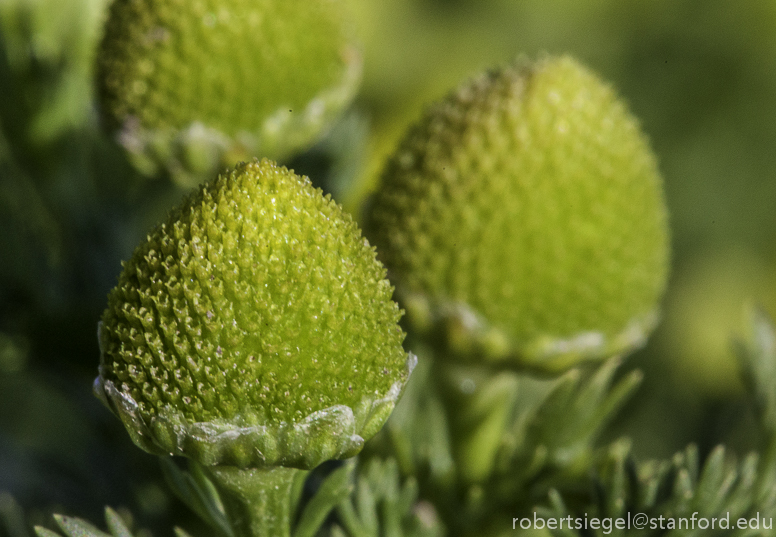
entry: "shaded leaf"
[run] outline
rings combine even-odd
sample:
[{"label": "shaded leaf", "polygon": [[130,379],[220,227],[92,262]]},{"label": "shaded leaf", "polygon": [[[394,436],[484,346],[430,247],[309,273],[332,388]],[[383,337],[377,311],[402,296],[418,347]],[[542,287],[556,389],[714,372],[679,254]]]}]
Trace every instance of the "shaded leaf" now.
[{"label": "shaded leaf", "polygon": [[293,537],[313,537],[330,512],[340,503],[347,498],[354,488],[350,480],[353,468],[352,464],[347,464],[332,472],[323,482],[315,494],[305,506],[302,512],[298,523],[293,532]]},{"label": "shaded leaf", "polygon": [[76,518],[59,515],[54,515],[54,519],[61,530],[67,537],[110,537],[108,534],[100,530],[92,524],[84,520]]},{"label": "shaded leaf", "polygon": [[402,480],[396,463],[393,459],[385,460],[373,459],[358,468],[355,489],[352,496],[342,501],[337,509],[340,525],[331,529],[331,536],[366,537],[439,537],[445,533],[432,507],[425,503],[421,508],[418,502],[418,484],[411,478]]},{"label": "shaded leaf", "polygon": [[226,537],[234,537],[232,528],[226,517],[223,505],[214,486],[196,463],[189,462],[189,472],[183,472],[170,458],[162,457],[160,463],[166,481],[177,496],[204,521],[220,535]]}]

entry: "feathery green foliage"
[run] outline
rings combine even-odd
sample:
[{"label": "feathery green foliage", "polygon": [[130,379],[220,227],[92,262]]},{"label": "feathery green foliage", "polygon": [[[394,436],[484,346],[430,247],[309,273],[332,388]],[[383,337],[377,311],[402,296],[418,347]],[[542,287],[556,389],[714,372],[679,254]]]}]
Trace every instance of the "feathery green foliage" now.
[{"label": "feathery green foliage", "polygon": [[[536,510],[542,517],[558,519],[568,517],[581,520],[592,517],[629,520],[641,514],[647,522],[642,528],[621,528],[578,531],[574,529],[552,530],[551,534],[557,537],[575,537],[583,535],[670,535],[678,537],[705,535],[763,537],[773,535],[773,519],[776,515],[776,466],[773,457],[773,442],[770,405],[774,388],[769,380],[776,365],[776,356],[773,343],[776,339],[776,332],[770,320],[760,310],[753,310],[749,317],[750,334],[746,342],[738,343],[741,364],[754,404],[758,407],[763,430],[766,434],[762,452],[752,452],[739,461],[722,446],[717,447],[702,461],[697,448],[692,445],[669,460],[638,462],[631,452],[630,442],[624,439],[614,443],[605,450],[596,462],[585,502],[565,497],[555,489],[549,491],[549,505]],[[702,530],[698,522],[690,523],[692,516],[706,519]],[[711,529],[711,518],[727,527]],[[746,519],[746,527],[739,527],[739,519]]]},{"label": "feathery green foliage", "polygon": [[386,460],[372,459],[362,467],[357,475],[356,486],[352,497],[343,501],[338,508],[339,524],[332,528],[330,537],[378,537],[382,535],[389,535],[393,537],[439,537],[445,534],[431,505],[418,503],[418,488],[414,478],[402,479],[395,461],[391,459]]},{"label": "feathery green foliage", "polygon": [[[569,506],[557,491],[550,492],[550,507],[536,511],[543,517],[581,519],[588,518],[632,520],[629,527],[600,528],[594,531],[578,531],[574,529],[551,530],[551,534],[558,537],[574,537],[582,535],[670,535],[680,537],[712,535],[764,537],[772,535],[772,521],[776,513],[776,484],[767,468],[763,468],[757,454],[751,454],[738,463],[720,447],[714,450],[703,464],[699,462],[698,450],[692,446],[669,461],[649,461],[638,465],[629,453],[628,442],[621,442],[613,445],[603,459],[593,482],[593,502],[579,507]],[[647,523],[642,527],[634,526],[637,515]],[[738,522],[742,517],[747,520],[747,528],[738,528]],[[711,530],[711,519],[724,526]],[[757,528],[750,528],[748,522],[757,517]],[[693,515],[697,521],[691,523]]]},{"label": "feathery green foliage", "polygon": [[[458,378],[455,384],[428,376],[434,369],[422,360],[381,437],[396,455],[402,471],[418,479],[424,497],[432,499],[447,527],[457,535],[476,535],[476,529],[491,525],[506,513],[527,509],[545,498],[548,491],[554,489],[576,493],[596,462],[596,442],[602,431],[640,383],[641,375],[634,371],[615,382],[615,374],[620,361],[612,359],[593,372],[571,371],[555,381],[540,381],[519,377],[511,372]],[[478,418],[474,424],[461,423],[461,414],[473,408],[480,409],[472,416]],[[481,434],[481,425],[490,423],[494,414],[505,418],[496,420],[488,434]],[[457,386],[464,386],[456,402],[450,402],[450,392]],[[507,386],[517,397],[507,398],[501,386]],[[472,437],[476,440],[470,449],[465,448]],[[472,467],[485,469],[480,472],[468,471]]]},{"label": "feathery green foliage", "polygon": [[[128,527],[119,514],[110,507],[106,507],[105,512],[105,521],[108,528],[108,532],[104,532],[89,522],[79,518],[54,515],[54,519],[62,534],[66,537],[133,537],[133,534]],[[40,526],[36,526],[35,531],[38,537],[59,537],[58,533]],[[182,530],[176,529],[179,534]]]}]

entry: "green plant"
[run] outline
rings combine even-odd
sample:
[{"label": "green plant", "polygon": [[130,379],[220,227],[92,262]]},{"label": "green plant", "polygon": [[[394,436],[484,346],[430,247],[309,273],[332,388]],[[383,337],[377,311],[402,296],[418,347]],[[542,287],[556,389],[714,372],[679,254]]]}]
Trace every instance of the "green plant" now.
[{"label": "green plant", "polygon": [[352,98],[360,79],[361,57],[347,30],[345,1],[280,1],[276,0],[216,2],[142,1],[121,0],[112,3],[98,58],[99,95],[105,122],[138,167],[151,176],[163,168],[184,184],[195,185],[237,161],[257,154],[279,158],[310,144]]},{"label": "green plant", "polygon": [[382,426],[399,396],[412,364],[400,346],[404,335],[397,325],[399,312],[381,266],[353,222],[333,201],[312,188],[308,181],[266,160],[242,165],[207,184],[189,198],[140,245],[126,265],[100,324],[101,365],[94,392],[122,421],[136,445],[158,455],[182,455],[208,467],[209,475],[221,490],[239,535],[290,535],[291,492],[301,473],[327,460],[354,456]]},{"label": "green plant", "polygon": [[[776,9],[758,0],[731,11],[712,1],[690,30],[679,22],[691,3],[480,0],[189,0],[8,0],[0,5],[0,407],[0,537],[144,537],[174,533],[179,537],[407,537],[770,536],[776,509],[776,343],[776,330],[764,311],[746,307],[745,335],[725,354],[744,289],[767,307],[773,285],[769,218],[776,190],[758,180],[776,168],[768,141],[776,137],[775,77],[760,68],[776,55]],[[657,327],[665,292],[670,328]],[[104,504],[105,531],[91,524]],[[109,412],[87,393],[99,357],[93,391]],[[678,265],[682,277],[669,282],[669,265]],[[736,132],[739,116],[753,126]]]},{"label": "green plant", "polygon": [[446,340],[445,353],[496,363],[512,362],[541,369],[561,370],[582,360],[626,352],[643,343],[656,322],[656,304],[664,288],[668,269],[668,236],[662,185],[654,158],[636,122],[609,88],[571,58],[546,58],[532,65],[526,61],[479,75],[433,106],[402,142],[387,167],[370,213],[376,243],[410,312],[413,329],[443,331],[436,339]]}]

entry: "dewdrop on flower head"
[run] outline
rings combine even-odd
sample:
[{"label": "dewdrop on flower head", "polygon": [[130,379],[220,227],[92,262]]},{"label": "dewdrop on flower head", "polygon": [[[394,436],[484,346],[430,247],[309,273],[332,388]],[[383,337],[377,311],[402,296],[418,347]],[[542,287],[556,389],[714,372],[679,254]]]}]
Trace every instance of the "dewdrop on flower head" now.
[{"label": "dewdrop on flower head", "polygon": [[204,186],[189,198],[135,250],[110,294],[100,327],[101,363],[95,385],[96,394],[120,417],[135,443],[151,453],[185,455],[201,463],[246,467],[284,466],[310,469],[326,459],[350,457],[385,423],[413,365],[402,347],[403,333],[397,324],[402,313],[391,299],[392,288],[385,278],[385,271],[352,219],[304,178],[265,160],[241,165]]},{"label": "dewdrop on flower head", "polygon": [[558,371],[582,361],[628,351],[642,344],[657,322],[657,305],[665,286],[669,256],[666,206],[654,156],[638,124],[611,88],[573,59],[547,57],[534,64],[522,62],[475,77],[429,109],[418,125],[410,130],[386,168],[371,209],[368,227],[414,329],[431,332],[453,357]]},{"label": "dewdrop on flower head", "polygon": [[242,159],[258,155],[278,159],[311,144],[355,95],[361,72],[361,56],[349,33],[345,0],[113,0],[98,58],[98,83],[100,103],[105,123],[139,169],[150,176],[166,169],[179,183],[194,185]]}]

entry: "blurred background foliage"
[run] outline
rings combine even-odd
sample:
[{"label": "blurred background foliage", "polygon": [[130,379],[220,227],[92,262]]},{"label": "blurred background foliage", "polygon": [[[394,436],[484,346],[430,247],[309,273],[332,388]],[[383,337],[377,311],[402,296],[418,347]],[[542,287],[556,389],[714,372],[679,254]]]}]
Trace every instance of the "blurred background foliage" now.
[{"label": "blurred background foliage", "polygon": [[[776,27],[776,3],[772,0],[596,0],[351,0],[366,59],[363,86],[355,104],[315,147],[285,163],[303,173],[357,214],[404,128],[429,104],[474,72],[523,56],[570,53],[618,88],[652,140],[664,174],[673,235],[672,279],[664,301],[664,320],[646,348],[627,359],[620,375],[640,367],[646,380],[607,436],[631,435],[637,457],[666,457],[695,441],[704,455],[721,441],[744,453],[756,444],[754,422],[744,396],[730,338],[741,332],[744,304],[757,303],[776,313]],[[154,459],[134,448],[118,422],[92,397],[90,387],[99,360],[95,327],[121,266],[139,240],[184,194],[172,182],[139,177],[113,142],[102,134],[92,88],[93,56],[109,0],[0,0],[0,490],[12,494],[34,522],[45,522],[52,509],[98,521],[106,504],[131,508],[140,525],[168,535],[173,522],[188,527],[186,512],[166,491]],[[13,521],[17,508],[8,494],[0,493],[0,512]],[[0,533],[18,534],[7,524]]]}]

